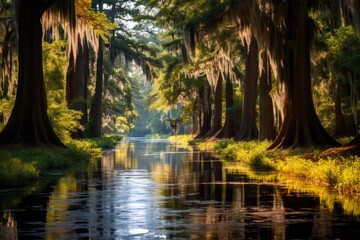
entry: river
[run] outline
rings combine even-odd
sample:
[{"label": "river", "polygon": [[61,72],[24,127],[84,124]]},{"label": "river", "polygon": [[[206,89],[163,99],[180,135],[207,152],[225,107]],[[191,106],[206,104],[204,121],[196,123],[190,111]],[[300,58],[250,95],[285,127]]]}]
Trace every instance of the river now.
[{"label": "river", "polygon": [[126,138],[112,151],[104,152],[102,159],[94,166],[80,173],[67,173],[35,193],[25,194],[18,190],[9,190],[0,192],[0,212],[2,219],[0,223],[0,239],[360,239],[360,218],[355,209],[359,207],[357,199],[345,200],[328,190],[319,193],[314,190],[301,189],[278,180],[270,180],[265,173],[263,178],[255,177],[239,170],[233,170],[209,152],[203,152],[168,141],[142,138]]}]

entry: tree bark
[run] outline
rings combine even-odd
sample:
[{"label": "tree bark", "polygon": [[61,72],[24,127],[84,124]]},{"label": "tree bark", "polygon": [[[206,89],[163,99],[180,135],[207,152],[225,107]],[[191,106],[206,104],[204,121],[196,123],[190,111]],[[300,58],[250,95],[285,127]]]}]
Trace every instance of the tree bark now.
[{"label": "tree bark", "polygon": [[200,138],[204,137],[209,131],[211,127],[211,102],[210,97],[211,99],[210,93],[211,95],[210,87],[208,83],[207,82],[205,86],[201,88],[200,93],[200,98],[202,99],[201,104],[203,115],[201,128],[199,132],[195,138],[197,139]]},{"label": "tree bark", "polygon": [[[87,86],[90,72],[89,71],[89,60],[88,47],[86,41],[82,44],[79,42],[75,64],[74,61],[74,57],[72,51],[70,54],[69,64],[68,66],[66,78],[66,99],[68,103],[69,108],[82,112],[82,116],[80,122],[84,127],[87,122]],[[75,137],[83,137],[83,132],[79,129]]]},{"label": "tree bark", "polygon": [[213,137],[218,138],[231,138],[235,136],[237,132],[236,130],[235,123],[235,113],[233,109],[234,105],[234,99],[233,86],[230,78],[226,76],[226,87],[225,91],[226,97],[226,113],[224,125],[220,131]]},{"label": "tree bark", "polygon": [[252,38],[246,54],[245,67],[244,85],[243,98],[243,104],[241,122],[239,131],[235,138],[237,140],[253,140],[258,138],[258,130],[256,124],[256,103],[257,93],[258,69],[258,48],[257,44],[256,39]]},{"label": "tree bark", "polygon": [[76,58],[76,63],[71,67],[69,63],[68,75],[71,75],[67,79],[67,100],[70,108],[76,110],[81,111],[83,114],[80,122],[84,127],[87,122],[87,87],[89,80],[90,76],[89,63],[89,53],[88,46],[85,41],[82,46],[79,42],[78,54]]},{"label": "tree bark", "polygon": [[262,52],[263,68],[260,78],[259,97],[259,126],[260,130],[259,135],[260,140],[274,140],[275,136],[274,116],[272,99],[270,94],[272,87],[271,69],[268,61],[268,57],[266,51]]},{"label": "tree bark", "polygon": [[[97,58],[96,69],[96,75],[95,94],[92,100],[91,105],[89,124],[89,133],[91,137],[101,137],[102,133],[102,107],[103,85],[104,80],[103,67],[104,64],[103,55],[104,42],[100,36],[99,38],[99,45]],[[101,0],[99,2],[99,11],[103,13],[103,1]]]},{"label": "tree bark", "polygon": [[102,106],[103,84],[103,45],[104,45],[103,41],[100,37],[99,40],[99,47],[97,59],[96,70],[96,77],[95,94],[92,100],[91,105],[90,115],[89,126],[89,133],[91,137],[101,137],[102,131]]},{"label": "tree bark", "polygon": [[206,137],[210,138],[213,137],[221,130],[222,126],[222,81],[223,83],[222,79],[221,74],[220,74],[219,78],[215,87],[214,96],[214,109],[213,120],[213,124],[210,130],[207,134]]},{"label": "tree bark", "polygon": [[193,99],[192,112],[192,133],[190,134],[194,135],[198,133],[200,128],[200,124],[199,120],[200,120],[198,116],[199,116],[198,111],[198,105],[199,97],[196,91],[195,94],[195,99]]},{"label": "tree bark", "polygon": [[283,60],[284,66],[285,76],[284,82],[286,90],[285,115],[282,128],[279,134],[269,149],[277,148],[301,147],[314,146],[335,146],[339,145],[325,130],[321,124],[315,112],[312,96],[310,74],[310,47],[311,35],[310,20],[307,14],[306,1],[288,1],[287,24],[288,32],[283,42],[286,53]]},{"label": "tree bark", "polygon": [[43,13],[44,7],[41,1],[35,0],[19,1],[19,22],[18,26],[19,34],[19,45],[18,60],[19,64],[18,77],[18,85],[15,103],[9,121],[0,135],[0,145],[13,144],[39,145],[58,146],[64,147],[64,145],[56,135],[50,123],[47,111],[47,100],[43,73],[42,56],[42,27],[40,19]]}]

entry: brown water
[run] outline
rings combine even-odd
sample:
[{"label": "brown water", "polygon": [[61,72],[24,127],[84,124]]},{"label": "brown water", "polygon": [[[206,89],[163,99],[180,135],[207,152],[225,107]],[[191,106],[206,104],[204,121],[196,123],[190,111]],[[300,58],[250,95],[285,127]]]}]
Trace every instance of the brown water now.
[{"label": "brown water", "polygon": [[244,173],[231,171],[209,153],[186,149],[165,140],[135,139],[128,139],[119,144],[116,151],[106,152],[100,162],[87,172],[75,174],[67,174],[54,183],[50,183],[38,193],[28,195],[20,200],[11,198],[20,198],[17,190],[0,191],[0,213],[3,219],[0,223],[0,239],[360,239],[360,218],[350,214],[346,216],[343,205],[335,201],[331,210],[321,198],[311,191],[292,190],[277,181],[273,182],[251,179]]}]

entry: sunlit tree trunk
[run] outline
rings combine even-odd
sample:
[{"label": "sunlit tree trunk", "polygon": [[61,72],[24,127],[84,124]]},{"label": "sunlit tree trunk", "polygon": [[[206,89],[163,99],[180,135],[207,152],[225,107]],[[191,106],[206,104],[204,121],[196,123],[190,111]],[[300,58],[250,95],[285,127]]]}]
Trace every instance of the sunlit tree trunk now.
[{"label": "sunlit tree trunk", "polygon": [[265,50],[262,55],[263,67],[260,78],[259,97],[259,127],[260,131],[259,132],[259,136],[260,140],[274,140],[275,136],[274,116],[272,99],[270,93],[272,88],[272,84],[271,69],[269,64],[267,54]]},{"label": "sunlit tree trunk", "polygon": [[258,48],[256,40],[253,37],[248,47],[248,51],[246,54],[245,66],[246,65],[244,80],[243,103],[241,122],[240,129],[235,139],[238,140],[252,140],[258,138],[258,130],[256,124],[256,105],[257,93],[258,69]]},{"label": "sunlit tree trunk", "polygon": [[17,143],[36,145],[64,146],[55,133],[50,123],[47,112],[47,100],[43,73],[42,56],[42,26],[40,20],[44,10],[43,2],[36,0],[19,1],[19,20],[18,24],[19,36],[19,41],[18,60],[19,64],[18,77],[18,83],[16,99],[9,121],[0,135],[0,143],[3,145]]},{"label": "sunlit tree trunk", "polygon": [[214,109],[213,120],[213,124],[210,130],[207,134],[208,135],[205,136],[210,138],[216,135],[219,130],[221,130],[222,126],[222,81],[223,83],[222,79],[221,74],[220,75],[214,90]]},{"label": "sunlit tree trunk", "polygon": [[315,112],[312,96],[310,74],[310,48],[311,34],[310,21],[307,14],[306,1],[288,1],[287,24],[288,32],[284,40],[286,51],[285,58],[283,59],[284,69],[286,72],[284,81],[286,89],[285,114],[282,129],[270,148],[282,148],[306,146],[335,146],[339,144],[325,131]]}]

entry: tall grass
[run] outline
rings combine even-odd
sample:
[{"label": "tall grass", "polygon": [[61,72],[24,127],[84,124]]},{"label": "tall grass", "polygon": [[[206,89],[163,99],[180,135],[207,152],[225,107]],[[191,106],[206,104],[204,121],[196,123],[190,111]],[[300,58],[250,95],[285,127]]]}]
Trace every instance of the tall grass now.
[{"label": "tall grass", "polygon": [[100,148],[95,147],[94,143],[87,140],[81,141],[70,141],[67,145],[67,149],[39,148],[23,148],[19,147],[11,150],[12,151],[0,150],[0,188],[19,187],[25,187],[39,180],[44,173],[51,170],[66,170],[77,167],[82,168],[91,161],[100,157],[102,152]]},{"label": "tall grass", "polygon": [[310,148],[309,149],[276,150],[268,151],[269,142],[259,142],[255,141],[247,142],[236,142],[232,140],[221,140],[215,144],[214,151],[227,161],[239,162],[255,169],[272,170],[280,173],[289,175],[297,178],[306,179],[317,184],[325,185],[334,187],[342,191],[360,193],[360,157],[351,156],[347,157],[339,156],[323,158],[319,156],[319,150]]}]

